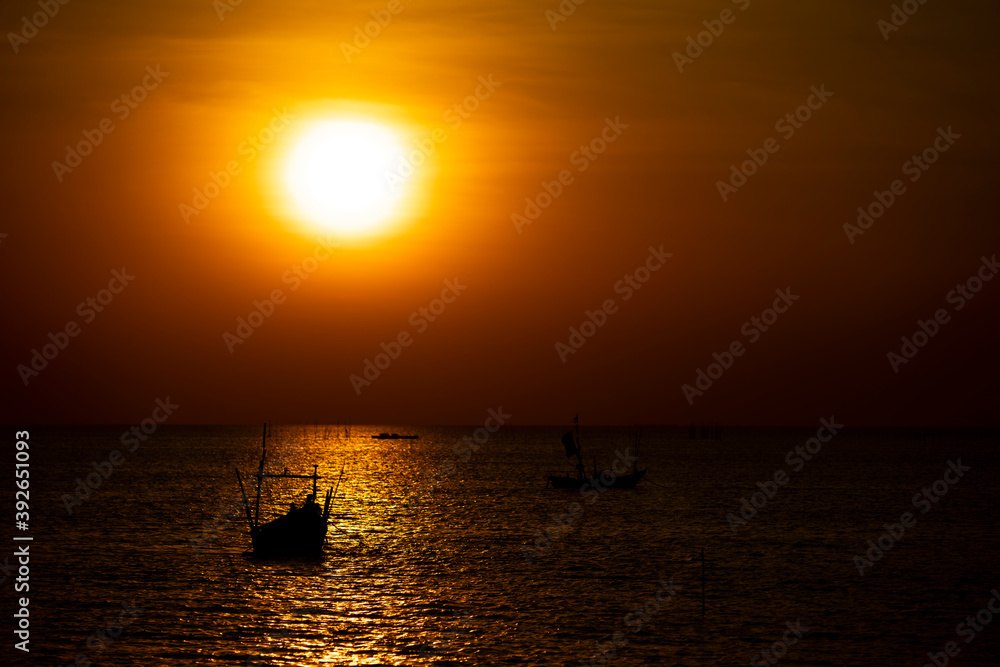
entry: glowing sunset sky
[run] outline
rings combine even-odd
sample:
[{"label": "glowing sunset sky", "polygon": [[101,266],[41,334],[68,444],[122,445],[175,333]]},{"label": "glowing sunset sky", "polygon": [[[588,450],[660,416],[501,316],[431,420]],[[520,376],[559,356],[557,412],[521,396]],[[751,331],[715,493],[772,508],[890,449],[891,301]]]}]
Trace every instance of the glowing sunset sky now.
[{"label": "glowing sunset sky", "polygon": [[[156,398],[171,396],[180,422],[474,423],[501,404],[517,423],[562,423],[579,410],[586,422],[808,424],[830,413],[849,424],[996,424],[996,320],[1000,281],[985,280],[971,299],[948,296],[997,254],[996,2],[928,2],[885,38],[878,22],[891,20],[891,2],[585,2],[557,23],[558,2],[355,2],[68,2],[28,39],[7,38],[2,67],[5,206],[0,241],[5,321],[3,338],[6,421],[133,422],[147,416]],[[370,239],[327,239],[290,210],[276,174],[301,128],[333,108],[402,128],[406,155],[430,145],[395,227]],[[737,341],[745,350],[699,396],[683,390]],[[942,308],[948,317],[905,364],[889,357]],[[21,33],[39,4],[18,0],[0,9],[4,33]],[[861,232],[848,228],[879,191],[890,205]],[[781,291],[797,296],[766,330],[749,322],[777,304]],[[366,362],[398,344],[398,356],[363,384]],[[570,332],[599,310],[593,335],[574,348]],[[246,338],[236,330],[256,307],[272,313]],[[217,189],[195,216],[185,212],[216,174]],[[74,168],[66,147],[101,138]],[[711,28],[718,32],[699,53],[686,39]],[[367,43],[356,36],[378,17],[389,19]],[[66,346],[44,361],[32,352],[60,339]],[[743,181],[731,172],[757,155]]]}]

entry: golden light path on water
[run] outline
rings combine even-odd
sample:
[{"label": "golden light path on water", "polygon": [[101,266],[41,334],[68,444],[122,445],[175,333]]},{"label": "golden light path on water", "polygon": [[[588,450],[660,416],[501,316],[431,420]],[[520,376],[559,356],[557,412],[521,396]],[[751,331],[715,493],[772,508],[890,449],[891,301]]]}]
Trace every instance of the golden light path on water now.
[{"label": "golden light path on water", "polygon": [[[776,639],[787,620],[818,628],[809,638],[809,660],[839,664],[843,645],[861,646],[851,664],[888,664],[915,633],[950,625],[968,605],[969,573],[992,573],[998,536],[983,518],[997,495],[989,476],[972,473],[913,529],[930,542],[954,539],[964,568],[942,567],[899,546],[877,564],[908,585],[872,591],[869,577],[858,578],[850,558],[885,520],[884,507],[894,497],[906,501],[931,469],[939,468],[941,448],[958,448],[985,467],[998,458],[991,438],[913,440],[905,436],[841,434],[735,535],[726,520],[795,446],[816,432],[751,430],[726,434],[722,441],[688,439],[687,428],[646,428],[640,458],[653,472],[636,491],[607,491],[590,502],[576,492],[544,488],[546,471],[568,469],[557,426],[501,429],[473,450],[462,446],[478,427],[372,427],[275,426],[268,441],[269,471],[307,473],[318,465],[321,495],[344,472],[333,508],[335,522],[323,560],[256,560],[244,554],[250,544],[234,467],[251,476],[260,457],[260,427],[165,427],[69,515],[55,493],[38,501],[49,521],[38,534],[37,562],[39,659],[48,664],[71,664],[94,629],[104,627],[130,599],[145,609],[101,658],[105,664],[215,665],[472,664],[574,664],[591,660],[617,631],[629,633],[615,664],[733,664],[733,656],[749,656]],[[53,489],[72,489],[82,461],[100,460],[121,429],[77,429],[37,435],[52,445],[37,455]],[[626,428],[586,428],[587,457],[603,467],[634,444]],[[273,518],[312,489],[303,479],[270,483],[262,496],[262,517]],[[700,550],[708,557],[707,622],[701,619]],[[420,434],[417,441],[380,441],[369,436],[388,430]],[[650,601],[667,580],[679,591],[659,608]],[[920,616],[884,614],[886,608],[915,609],[924,604]],[[970,539],[987,548],[965,549]],[[879,642],[870,642],[877,621]],[[927,609],[928,593],[939,602]]]}]

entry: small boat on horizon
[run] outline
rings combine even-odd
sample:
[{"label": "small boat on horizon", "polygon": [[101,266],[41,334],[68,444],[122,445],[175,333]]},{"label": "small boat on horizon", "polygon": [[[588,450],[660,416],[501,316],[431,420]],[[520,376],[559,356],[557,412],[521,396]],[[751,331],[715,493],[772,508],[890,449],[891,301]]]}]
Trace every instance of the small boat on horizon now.
[{"label": "small boat on horizon", "polygon": [[[631,472],[623,474],[618,474],[612,469],[606,470],[602,473],[598,473],[595,456],[593,464],[593,475],[588,477],[585,473],[579,436],[578,415],[574,420],[574,431],[567,431],[561,439],[568,459],[575,455],[577,459],[577,466],[576,475],[561,475],[551,474],[547,476],[547,484],[559,489],[574,489],[589,486],[596,488],[634,489],[646,474],[648,468],[637,469],[637,465],[639,444],[641,439],[641,428],[637,427],[635,433],[636,457],[632,462]],[[611,472],[612,479],[608,480],[602,479],[603,474]]]},{"label": "small boat on horizon", "polygon": [[[328,489],[322,511],[317,501],[317,481],[322,478],[317,473],[318,466],[314,465],[313,475],[288,474],[287,469],[281,474],[265,473],[267,427],[265,423],[263,437],[262,454],[256,476],[256,492],[255,509],[252,513],[241,475],[237,467],[236,473],[244,503],[252,547],[252,555],[259,558],[292,557],[321,557],[323,553],[330,514],[330,506],[335,490]],[[299,508],[292,502],[287,513],[265,523],[260,524],[260,499],[263,480],[272,478],[312,479],[312,493],[307,495],[304,504]]]},{"label": "small boat on horizon", "polygon": [[382,432],[381,434],[369,436],[373,439],[387,440],[408,439],[419,439],[419,435],[402,435],[394,433],[388,433]]}]

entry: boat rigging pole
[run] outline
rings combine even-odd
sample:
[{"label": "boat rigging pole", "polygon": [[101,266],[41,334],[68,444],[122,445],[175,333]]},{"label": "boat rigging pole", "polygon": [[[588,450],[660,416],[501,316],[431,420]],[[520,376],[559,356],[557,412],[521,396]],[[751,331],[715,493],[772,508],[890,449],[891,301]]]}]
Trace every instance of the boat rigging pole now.
[{"label": "boat rigging pole", "polygon": [[333,497],[335,497],[338,490],[339,490],[339,486],[347,464],[343,464],[341,472],[338,478],[338,481],[335,488],[333,492]]},{"label": "boat rigging pole", "polygon": [[583,478],[585,474],[585,468],[582,459],[582,445],[579,434],[579,426],[578,411],[574,419],[574,427],[576,439],[576,453],[578,461],[578,477]]},{"label": "boat rigging pole", "polygon": [[642,426],[637,424],[635,432],[635,447],[636,445],[635,457],[632,464],[632,472],[635,473],[641,444]]},{"label": "boat rigging pole", "polygon": [[328,489],[325,500],[324,506],[323,517],[324,521],[327,521],[330,513],[330,508],[332,500],[335,496],[340,484],[346,465],[344,463],[335,489]]},{"label": "boat rigging pole", "polygon": [[241,492],[242,498],[244,503],[244,507],[248,522],[251,528],[255,527],[252,517],[247,496],[245,490],[238,467],[236,468],[236,472]]},{"label": "boat rigging pole", "polygon": [[266,453],[266,438],[267,426],[266,422],[263,426],[263,439],[262,454],[257,475],[256,497],[255,506],[255,516],[253,526],[256,527],[259,522],[259,513],[261,490]]}]

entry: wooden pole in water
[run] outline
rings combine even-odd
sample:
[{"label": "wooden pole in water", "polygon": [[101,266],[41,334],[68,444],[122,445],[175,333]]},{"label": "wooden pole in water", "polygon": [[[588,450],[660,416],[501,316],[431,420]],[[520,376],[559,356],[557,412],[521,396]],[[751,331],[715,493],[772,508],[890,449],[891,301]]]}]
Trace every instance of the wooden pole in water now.
[{"label": "wooden pole in water", "polygon": [[701,550],[701,556],[702,574],[701,578],[702,588],[702,613],[703,619],[705,616],[705,556],[704,547]]}]

